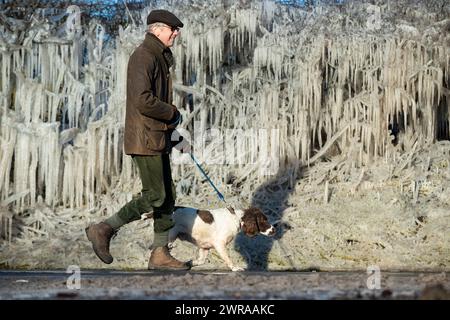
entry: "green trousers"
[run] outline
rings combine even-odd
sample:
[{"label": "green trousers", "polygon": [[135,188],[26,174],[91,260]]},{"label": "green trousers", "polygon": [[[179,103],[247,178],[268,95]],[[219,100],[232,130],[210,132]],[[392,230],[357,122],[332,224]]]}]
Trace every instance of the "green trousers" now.
[{"label": "green trousers", "polygon": [[170,159],[168,153],[163,155],[147,156],[133,156],[133,160],[137,166],[142,184],[142,192],[121,208],[116,215],[105,221],[111,225],[114,229],[118,229],[122,225],[140,219],[142,214],[149,212],[153,210],[154,226],[154,238],[153,247],[165,246],[168,242],[169,229],[174,225],[172,218],[176,196],[176,190],[172,178],[171,172]]}]

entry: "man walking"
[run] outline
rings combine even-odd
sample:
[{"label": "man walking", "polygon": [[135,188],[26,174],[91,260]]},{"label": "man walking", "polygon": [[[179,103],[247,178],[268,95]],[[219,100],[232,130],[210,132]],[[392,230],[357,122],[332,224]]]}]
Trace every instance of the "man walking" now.
[{"label": "man walking", "polygon": [[94,251],[103,262],[109,264],[114,260],[109,251],[110,240],[120,227],[130,222],[140,219],[142,214],[153,210],[154,226],[154,237],[153,248],[148,265],[148,269],[188,270],[191,266],[172,257],[167,246],[169,229],[173,226],[172,215],[176,198],[175,189],[172,179],[169,155],[173,146],[171,142],[171,133],[181,121],[181,116],[176,107],[172,105],[172,85],[169,69],[173,63],[173,57],[170,49],[184,24],[174,14],[165,10],[153,10],[147,17],[148,29],[142,44],[135,49],[128,62],[127,79],[127,91],[124,147],[126,155],[131,155],[138,168],[142,184],[142,191],[139,197],[132,200],[123,207],[114,215],[104,221],[86,228],[87,237],[92,243]]}]

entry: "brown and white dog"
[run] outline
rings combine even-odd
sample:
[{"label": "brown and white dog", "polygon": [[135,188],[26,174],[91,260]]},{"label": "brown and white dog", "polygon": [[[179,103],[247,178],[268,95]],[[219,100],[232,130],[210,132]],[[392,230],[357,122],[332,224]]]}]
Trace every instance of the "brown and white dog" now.
[{"label": "brown and white dog", "polygon": [[226,247],[235,237],[239,233],[241,229],[246,236],[253,237],[259,234],[270,236],[275,235],[275,227],[270,224],[267,218],[260,209],[254,207],[244,210],[235,210],[231,208],[225,208],[210,210],[202,210],[186,207],[176,207],[173,216],[175,224],[169,232],[169,247],[173,247],[173,242],[177,239],[188,241],[196,245],[199,249],[198,258],[192,262],[193,267],[204,264],[210,249],[214,248],[232,271],[243,271],[244,269],[233,264],[228,254]]}]

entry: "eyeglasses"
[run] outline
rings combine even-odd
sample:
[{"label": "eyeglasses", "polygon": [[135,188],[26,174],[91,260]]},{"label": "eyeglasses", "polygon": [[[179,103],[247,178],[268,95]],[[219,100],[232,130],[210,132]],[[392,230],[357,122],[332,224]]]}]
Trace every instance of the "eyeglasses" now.
[{"label": "eyeglasses", "polygon": [[163,24],[160,26],[165,27],[170,29],[172,33],[176,31],[179,32],[180,28],[179,27],[171,26],[170,26],[166,24]]}]

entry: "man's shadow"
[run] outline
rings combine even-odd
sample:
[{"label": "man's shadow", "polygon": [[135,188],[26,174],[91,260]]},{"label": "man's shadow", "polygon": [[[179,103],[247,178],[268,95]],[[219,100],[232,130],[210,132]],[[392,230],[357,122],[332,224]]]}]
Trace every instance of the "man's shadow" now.
[{"label": "man's shadow", "polygon": [[[301,178],[300,165],[298,161],[291,161],[283,167],[279,168],[277,173],[269,178],[270,179],[256,189],[252,195],[251,206],[260,208],[268,218],[270,223],[276,226],[276,233],[273,237],[269,237],[262,235],[258,235],[254,238],[250,238],[246,236],[241,232],[237,235],[234,248],[245,260],[247,264],[247,270],[268,271],[268,257],[275,241],[279,241],[287,231],[291,230],[290,225],[283,221],[284,212],[289,207],[288,198],[295,190],[296,182]],[[287,260],[290,269],[296,270],[296,266],[280,241],[279,243],[281,254]]]}]

